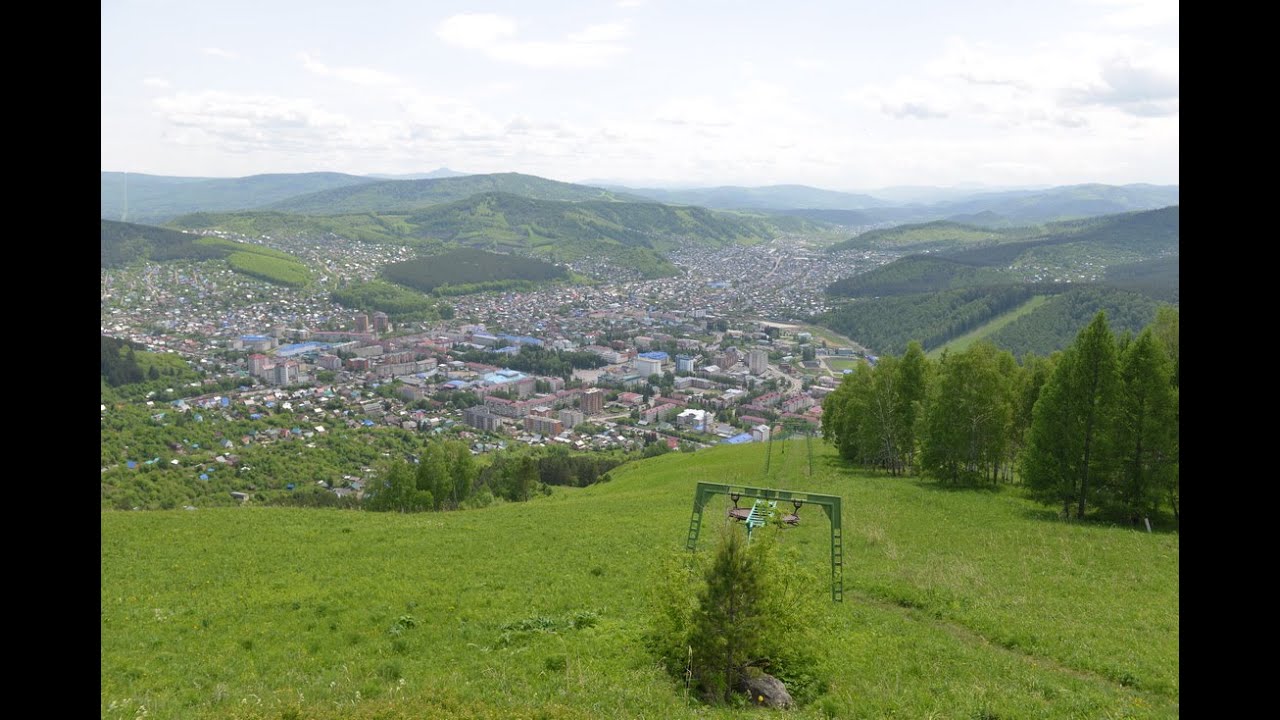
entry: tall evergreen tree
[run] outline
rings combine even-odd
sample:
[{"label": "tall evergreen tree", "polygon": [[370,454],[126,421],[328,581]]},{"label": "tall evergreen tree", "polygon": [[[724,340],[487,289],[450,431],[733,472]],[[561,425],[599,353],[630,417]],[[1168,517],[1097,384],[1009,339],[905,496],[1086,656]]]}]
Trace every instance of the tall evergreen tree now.
[{"label": "tall evergreen tree", "polygon": [[699,594],[690,635],[692,669],[699,687],[707,695],[728,701],[741,684],[748,664],[765,656],[760,645],[767,619],[764,614],[765,576],[761,551],[752,552],[744,533],[736,527],[729,527],[705,578],[706,585]]},{"label": "tall evergreen tree", "polygon": [[1084,516],[1089,500],[1098,497],[1100,484],[1106,480],[1110,457],[1108,444],[1112,430],[1119,386],[1119,375],[1114,338],[1107,324],[1105,312],[1100,311],[1065,353],[1045,385],[1036,404],[1027,449],[1023,459],[1023,475],[1033,492],[1046,501],[1063,500],[1066,515],[1074,498],[1077,519]]},{"label": "tall evergreen tree", "polygon": [[1172,363],[1149,327],[1131,343],[1122,357],[1121,368],[1122,389],[1120,406],[1117,416],[1115,447],[1119,464],[1112,501],[1134,519],[1152,514],[1173,483],[1177,462],[1177,414],[1176,391],[1172,379]]}]

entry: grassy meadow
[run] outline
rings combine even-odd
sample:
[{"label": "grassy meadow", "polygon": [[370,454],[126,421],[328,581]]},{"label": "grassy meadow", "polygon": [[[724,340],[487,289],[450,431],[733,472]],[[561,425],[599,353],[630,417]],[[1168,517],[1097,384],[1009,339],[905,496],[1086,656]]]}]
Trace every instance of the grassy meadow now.
[{"label": "grassy meadow", "polygon": [[[842,467],[831,449],[815,443],[814,477],[806,477],[802,441],[776,443],[770,477],[761,477],[765,448],[755,444],[665,455],[614,470],[612,482],[476,511],[407,515],[292,508],[214,508],[195,510],[101,513],[101,715],[109,717],[189,718],[729,718],[742,710],[704,707],[656,665],[642,644],[658,567],[683,550],[695,484],[700,480],[836,494],[844,499],[844,603],[829,602],[829,524],[818,508],[801,508],[801,526],[785,532],[782,540],[814,594],[824,600],[816,650],[831,681],[827,693],[788,715],[804,718],[1162,718],[1178,716],[1178,535],[1065,522],[1011,490],[951,490],[916,479],[868,475]],[[716,498],[705,515],[699,549],[711,548],[728,499]]]}]

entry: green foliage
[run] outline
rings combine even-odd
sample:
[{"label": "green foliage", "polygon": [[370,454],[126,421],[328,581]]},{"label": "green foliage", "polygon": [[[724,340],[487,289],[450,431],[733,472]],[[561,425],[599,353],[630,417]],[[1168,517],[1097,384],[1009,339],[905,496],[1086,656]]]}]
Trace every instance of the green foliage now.
[{"label": "green foliage", "polygon": [[199,236],[158,227],[105,220],[101,221],[101,267],[121,267],[135,262],[147,260],[161,261],[183,259],[213,259],[225,257],[227,253],[223,248],[201,245]]},{"label": "green foliage", "polygon": [[196,235],[163,228],[102,220],[102,267],[117,267],[140,261],[205,260],[225,258],[232,269],[270,282],[293,286],[304,286],[310,279],[310,271],[292,255],[258,245]]},{"label": "green foliage", "polygon": [[234,270],[273,283],[295,287],[305,286],[311,279],[311,275],[306,266],[294,259],[284,259],[249,249],[231,253],[227,258],[229,264]]},{"label": "green foliage", "polygon": [[797,701],[808,701],[826,689],[817,656],[807,642],[817,637],[816,579],[805,571],[783,566],[796,561],[796,557],[781,558],[778,543],[779,528],[768,526],[757,529],[750,544],[742,528],[730,523],[723,528],[713,557],[683,555],[670,557],[661,567],[654,584],[649,627],[645,636],[647,648],[673,677],[711,702],[728,702],[741,692],[741,685],[752,672],[767,672],[782,680]]},{"label": "green foliage", "polygon": [[1119,363],[1122,389],[1115,429],[1114,451],[1117,455],[1117,474],[1106,499],[1113,510],[1132,519],[1155,515],[1162,500],[1175,492],[1178,467],[1178,410],[1177,389],[1173,382],[1172,362],[1150,328],[1128,344]]},{"label": "green foliage", "polygon": [[416,291],[382,280],[375,279],[367,282],[354,283],[335,290],[331,294],[331,300],[349,308],[385,312],[393,322],[428,321],[438,318],[438,301]]},{"label": "green foliage", "polygon": [[921,465],[926,472],[948,483],[975,483],[986,479],[997,480],[1000,466],[1007,457],[1013,406],[1014,360],[1005,352],[1006,362],[1002,366],[999,352],[989,343],[978,343],[965,352],[946,355],[939,364],[938,377],[929,402]]},{"label": "green foliage", "polygon": [[[1175,207],[1053,224],[1042,230],[1027,228],[1000,233],[999,241],[976,248],[946,249],[931,255],[913,255],[834,283],[827,289],[832,295],[861,299],[830,312],[820,322],[885,353],[902,353],[907,339],[920,339],[929,350],[1006,313],[1038,293],[1059,296],[987,332],[984,337],[1019,356],[1029,352],[1044,354],[1064,348],[1098,310],[1105,309],[1117,329],[1136,331],[1149,322],[1158,300],[1177,300],[1179,209]],[[921,226],[904,226],[866,234],[874,240],[878,233],[913,232]],[[1066,284],[1062,279],[1106,283],[1102,285]]]},{"label": "green foliage", "polygon": [[991,319],[1021,305],[1045,289],[1029,285],[1011,285],[998,287],[968,288],[923,295],[909,295],[851,302],[818,318],[819,323],[884,354],[902,354],[911,340],[919,340],[925,349],[933,348],[986,323]]},{"label": "green foliage", "polygon": [[1046,295],[1035,295],[1024,303],[1008,311],[993,318],[986,323],[962,335],[958,336],[935,348],[929,352],[929,358],[936,359],[942,352],[949,351],[956,352],[965,350],[976,342],[984,340],[989,341],[990,336],[1010,323],[1040,307],[1050,298]]},{"label": "green foliage", "polygon": [[295,215],[278,212],[226,213],[197,213],[175,219],[173,225],[184,228],[214,228],[250,236],[323,237],[335,235],[361,241],[419,245],[426,247],[464,247],[537,256],[555,262],[582,260],[604,261],[649,278],[673,276],[679,272],[661,253],[688,244],[712,247],[735,243],[752,243],[776,236],[778,230],[769,220],[691,207],[672,207],[651,203],[536,199],[491,189],[441,204],[412,210],[409,214],[378,214],[370,213],[324,216]]},{"label": "green foliage", "polygon": [[570,378],[574,369],[593,369],[602,367],[608,364],[596,354],[585,351],[572,351],[556,350],[534,345],[522,345],[518,354],[508,355],[484,351],[472,351],[459,354],[458,357],[465,362],[474,362],[504,367],[540,376]]},{"label": "green foliage", "polygon": [[530,289],[541,283],[568,278],[568,274],[563,268],[531,258],[505,254],[490,253],[472,248],[458,248],[439,255],[429,256],[386,266],[380,271],[388,280],[423,292],[450,295],[499,290]]},{"label": "green foliage", "polygon": [[1030,233],[1030,229],[999,230],[947,221],[934,221],[925,223],[900,225],[892,228],[872,230],[840,243],[831,246],[826,250],[832,253],[866,248],[909,247],[918,250],[934,247],[953,247],[958,243],[987,243],[1010,237],[1024,237]]},{"label": "green foliage", "polygon": [[986,337],[992,343],[1020,357],[1028,353],[1044,355],[1066,348],[1078,334],[1100,311],[1105,312],[1110,326],[1117,332],[1138,332],[1153,320],[1159,305],[1156,300],[1141,294],[1102,287],[1087,286],[1070,289],[1051,298],[1045,303]]},{"label": "green foliage", "polygon": [[[913,448],[914,428],[908,428],[907,423],[916,413],[920,399],[918,395],[924,388],[913,379],[909,388],[904,388],[898,358],[886,355],[877,365],[861,364],[850,375],[846,375],[838,389],[823,400],[823,436],[835,443],[844,459],[862,465],[884,469],[896,474],[904,472]],[[912,369],[905,374],[914,375],[916,370]]]},{"label": "green foliage", "polygon": [[1097,500],[1104,490],[1113,459],[1115,416],[1118,408],[1120,380],[1115,340],[1103,312],[1099,312],[1054,367],[1035,405],[1027,446],[1022,462],[1022,474],[1028,486],[1037,497],[1047,503],[1061,502],[1066,516],[1073,501],[1076,505],[1076,518],[1083,518],[1089,502]]},{"label": "green foliage", "polygon": [[436,501],[429,489],[420,489],[413,468],[404,460],[397,460],[386,464],[381,468],[377,479],[367,491],[367,498],[364,504],[365,508],[372,511],[410,513],[436,509]]},{"label": "green foliage", "polygon": [[827,293],[837,296],[855,298],[885,297],[951,290],[968,287],[1019,283],[1018,278],[1002,271],[962,264],[950,259],[933,256],[910,256],[866,272],[836,281],[827,288]]},{"label": "green foliage", "polygon": [[117,397],[133,399],[145,397],[147,393],[176,385],[185,385],[200,376],[177,354],[148,352],[138,344],[102,335],[101,340],[101,375],[103,383],[115,390]]},{"label": "green foliage", "polygon": [[409,226],[405,224],[402,217],[364,214],[321,217],[257,211],[253,212],[225,213],[198,212],[176,218],[169,224],[175,227],[190,229],[216,229],[250,237],[312,238],[321,239],[336,236],[363,242],[404,244],[413,241]]}]

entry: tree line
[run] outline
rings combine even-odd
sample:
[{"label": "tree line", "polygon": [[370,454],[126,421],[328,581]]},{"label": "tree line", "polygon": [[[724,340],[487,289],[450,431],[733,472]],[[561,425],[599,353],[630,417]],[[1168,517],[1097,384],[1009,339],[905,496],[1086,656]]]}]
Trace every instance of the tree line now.
[{"label": "tree line", "polygon": [[616,457],[593,455],[572,455],[563,447],[548,447],[539,452],[509,450],[495,453],[490,463],[481,467],[475,460],[466,444],[452,440],[426,443],[415,463],[403,458],[389,463],[366,491],[363,508],[372,511],[415,512],[452,510],[466,507],[487,505],[497,498],[512,502],[524,502],[539,494],[548,492],[551,485],[584,486],[609,479],[608,471],[625,461]]},{"label": "tree line", "polygon": [[1009,482],[1021,483],[1040,502],[1061,507],[1062,515],[1083,518],[1090,511],[1136,521],[1168,509],[1177,521],[1179,510],[1178,310],[1161,305],[1154,321],[1137,335],[1112,333],[1105,311],[1100,311],[1067,349],[1046,357],[1027,354],[1020,364],[1011,353],[984,341],[958,353],[946,353],[936,363],[926,358],[919,342],[911,342],[903,356],[883,356],[876,365],[861,364],[824,402],[823,433],[846,461],[898,475],[918,473],[955,485]]}]

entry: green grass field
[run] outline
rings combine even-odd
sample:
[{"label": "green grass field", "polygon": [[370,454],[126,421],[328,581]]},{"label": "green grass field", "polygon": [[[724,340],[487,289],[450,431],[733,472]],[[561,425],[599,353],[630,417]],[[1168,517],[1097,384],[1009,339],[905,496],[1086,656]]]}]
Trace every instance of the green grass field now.
[{"label": "green grass field", "polygon": [[831,371],[835,373],[841,373],[845,370],[852,370],[865,362],[860,358],[848,357],[826,356],[823,361]]},{"label": "green grass field", "polygon": [[953,353],[967,350],[971,345],[1001,329],[1015,320],[1028,314],[1042,305],[1050,298],[1046,295],[1036,295],[1026,302],[971,331],[927,352],[926,356],[931,359],[937,360],[945,349]]},{"label": "green grass field", "polygon": [[[828,693],[790,716],[808,718],[1161,718],[1178,716],[1178,536],[1061,522],[1014,490],[948,490],[920,480],[872,476],[846,470],[823,445],[812,478],[805,477],[802,442],[775,444],[771,478],[761,478],[764,446],[721,447],[692,454],[673,453],[614,470],[612,482],[516,504],[455,513],[403,515],[303,509],[247,508],[101,513],[101,715],[108,718],[177,718],[730,718],[742,711],[703,708],[654,664],[642,645],[651,590],[662,559],[682,551],[696,481],[704,480],[836,494],[844,497],[844,603],[824,602],[819,653],[832,680]],[[812,593],[829,599],[829,524],[817,508],[803,508],[801,524],[782,539],[799,553],[795,573],[814,574]],[[702,547],[710,547],[719,512],[704,515]]]}]

